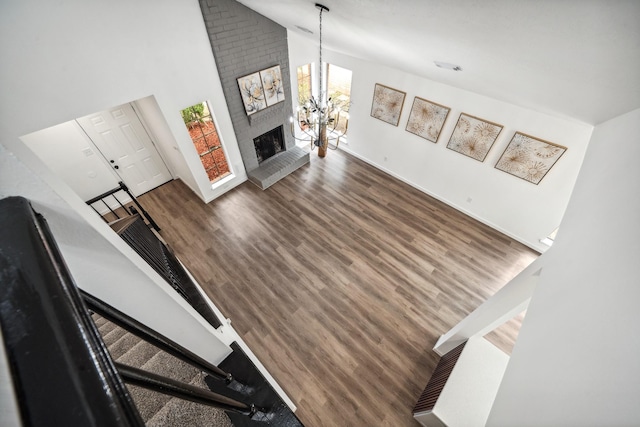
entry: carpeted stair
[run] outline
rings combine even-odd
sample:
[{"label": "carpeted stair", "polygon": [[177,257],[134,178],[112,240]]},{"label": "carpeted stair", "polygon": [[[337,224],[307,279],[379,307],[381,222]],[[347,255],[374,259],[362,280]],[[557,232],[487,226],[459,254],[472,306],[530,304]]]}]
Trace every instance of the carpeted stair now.
[{"label": "carpeted stair", "polygon": [[[211,378],[196,368],[159,349],[94,313],[93,318],[114,361],[161,375],[209,390],[205,378],[212,383],[224,383]],[[195,426],[232,427],[233,425],[224,410],[176,398],[132,385],[127,386],[141,416],[147,426],[161,427]]]}]

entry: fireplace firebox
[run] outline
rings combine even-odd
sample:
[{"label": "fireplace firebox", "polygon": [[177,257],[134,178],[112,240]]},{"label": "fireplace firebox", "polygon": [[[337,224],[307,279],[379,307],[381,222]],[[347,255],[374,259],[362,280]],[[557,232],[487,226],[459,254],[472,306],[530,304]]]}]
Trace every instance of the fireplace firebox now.
[{"label": "fireplace firebox", "polygon": [[265,160],[281,152],[286,150],[283,134],[283,127],[282,125],[259,136],[254,139],[254,144],[259,165]]}]

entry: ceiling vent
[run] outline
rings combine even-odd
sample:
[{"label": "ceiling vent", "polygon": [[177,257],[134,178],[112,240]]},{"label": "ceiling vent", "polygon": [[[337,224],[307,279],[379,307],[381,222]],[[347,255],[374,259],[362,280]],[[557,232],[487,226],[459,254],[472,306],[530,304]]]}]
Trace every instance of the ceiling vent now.
[{"label": "ceiling vent", "polygon": [[437,67],[451,70],[456,71],[462,71],[462,67],[461,67],[458,65],[443,62],[435,61],[434,62],[434,63]]}]

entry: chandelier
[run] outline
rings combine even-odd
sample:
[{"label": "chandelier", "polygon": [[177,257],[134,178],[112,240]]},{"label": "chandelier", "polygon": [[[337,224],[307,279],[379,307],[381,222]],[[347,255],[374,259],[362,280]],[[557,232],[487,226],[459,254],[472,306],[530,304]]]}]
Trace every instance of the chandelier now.
[{"label": "chandelier", "polygon": [[[315,7],[319,9],[319,88],[317,97],[312,96],[296,107],[296,118],[290,117],[291,135],[298,140],[310,141],[311,151],[318,147],[318,157],[325,157],[327,149],[337,150],[341,137],[346,137],[349,115],[341,109],[346,106],[338,99],[332,99],[324,88],[323,72],[324,66],[322,59],[322,12],[329,12],[329,8],[316,2]],[[298,138],[294,131],[294,119],[299,128],[307,137]],[[342,131],[338,131],[338,126],[342,119],[344,126]]]}]

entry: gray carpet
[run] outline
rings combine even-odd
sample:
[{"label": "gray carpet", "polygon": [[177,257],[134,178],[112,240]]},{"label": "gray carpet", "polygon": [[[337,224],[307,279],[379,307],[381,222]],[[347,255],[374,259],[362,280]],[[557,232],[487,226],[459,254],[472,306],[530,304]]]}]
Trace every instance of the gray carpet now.
[{"label": "gray carpet", "polygon": [[[206,375],[197,369],[150,344],[94,313],[93,318],[114,361],[145,370],[176,380],[191,384],[209,390],[204,380]],[[227,414],[222,410],[204,405],[183,400],[135,386],[126,385],[146,425],[156,427],[179,427],[188,426],[229,427],[233,426]]]}]

